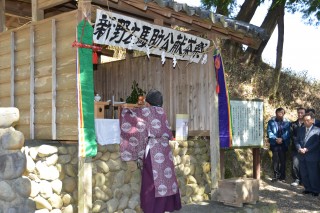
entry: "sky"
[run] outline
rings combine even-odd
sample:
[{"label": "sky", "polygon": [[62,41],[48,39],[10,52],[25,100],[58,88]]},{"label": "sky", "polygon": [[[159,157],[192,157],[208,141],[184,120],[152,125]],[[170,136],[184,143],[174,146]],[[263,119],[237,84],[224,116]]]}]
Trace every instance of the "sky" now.
[{"label": "sky", "polygon": [[[313,26],[308,26],[303,23],[302,16],[300,13],[292,14],[286,11],[285,18],[285,29],[283,54],[282,65],[283,69],[287,68],[294,71],[302,73],[302,72],[307,71],[307,78],[320,81],[320,29]],[[271,66],[275,66],[276,61],[277,35],[278,32],[276,27],[262,55],[263,61],[270,64]],[[267,10],[271,2],[264,4],[258,8],[251,22],[252,25],[260,26],[267,12]],[[181,3],[186,3],[190,6],[200,6],[200,0],[174,0]],[[238,0],[238,4],[242,4],[245,0]]]}]

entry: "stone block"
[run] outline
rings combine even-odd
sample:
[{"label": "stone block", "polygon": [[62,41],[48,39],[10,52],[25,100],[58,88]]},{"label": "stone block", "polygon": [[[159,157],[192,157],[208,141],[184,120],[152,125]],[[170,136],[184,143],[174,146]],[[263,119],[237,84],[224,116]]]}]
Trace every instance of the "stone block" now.
[{"label": "stone block", "polygon": [[243,203],[247,203],[254,204],[259,200],[259,180],[250,178],[232,178],[230,179],[226,179],[218,181],[218,201],[222,202],[226,205],[228,205],[238,207],[242,207]]},{"label": "stone block", "polygon": [[0,128],[7,128],[11,126],[14,126],[15,124],[19,119],[19,112],[18,108],[12,107],[0,107]]}]

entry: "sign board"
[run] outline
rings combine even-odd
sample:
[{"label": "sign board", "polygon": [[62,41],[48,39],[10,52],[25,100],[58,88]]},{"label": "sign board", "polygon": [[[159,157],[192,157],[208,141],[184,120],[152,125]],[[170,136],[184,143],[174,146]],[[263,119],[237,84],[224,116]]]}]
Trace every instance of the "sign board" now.
[{"label": "sign board", "polygon": [[168,28],[155,25],[126,16],[98,9],[97,12],[93,36],[94,43],[107,45],[118,46],[129,49],[141,51],[149,53],[182,60],[187,60],[198,63],[202,57],[203,53],[209,48],[210,44],[209,40]]},{"label": "sign board", "polygon": [[189,115],[187,114],[176,114],[176,136],[175,134],[176,140],[187,140],[188,134],[188,129]]},{"label": "sign board", "polygon": [[230,104],[232,127],[232,147],[262,147],[263,145],[263,100],[230,100]]}]

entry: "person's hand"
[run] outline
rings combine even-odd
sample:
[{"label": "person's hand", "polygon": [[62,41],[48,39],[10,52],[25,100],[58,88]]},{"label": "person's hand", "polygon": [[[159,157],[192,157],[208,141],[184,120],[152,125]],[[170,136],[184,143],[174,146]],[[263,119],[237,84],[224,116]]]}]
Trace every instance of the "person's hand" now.
[{"label": "person's hand", "polygon": [[278,144],[282,144],[282,138],[276,138],[276,143]]},{"label": "person's hand", "polygon": [[305,148],[300,148],[298,151],[299,153],[304,154],[305,154]]},{"label": "person's hand", "polygon": [[308,149],[306,148],[304,148],[304,153],[308,152]]}]

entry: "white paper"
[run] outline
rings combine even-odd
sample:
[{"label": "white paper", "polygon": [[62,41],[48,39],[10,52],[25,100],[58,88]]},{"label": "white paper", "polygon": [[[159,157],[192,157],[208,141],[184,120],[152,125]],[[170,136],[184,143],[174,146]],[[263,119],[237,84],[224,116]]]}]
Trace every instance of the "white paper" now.
[{"label": "white paper", "polygon": [[176,136],[175,134],[176,140],[187,140],[188,134],[188,129],[189,115],[187,114],[176,114]]},{"label": "white paper", "polygon": [[120,128],[119,119],[95,119],[95,130],[97,141],[100,145],[116,144],[120,144]]}]

